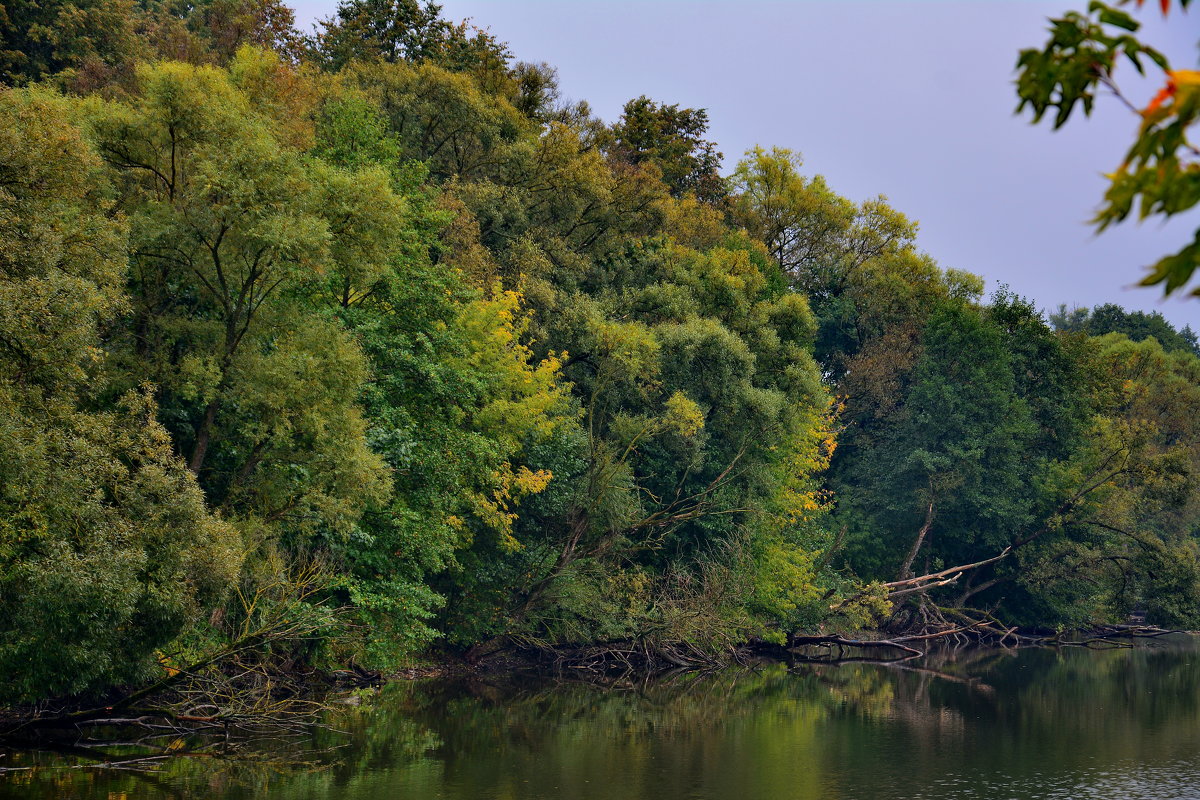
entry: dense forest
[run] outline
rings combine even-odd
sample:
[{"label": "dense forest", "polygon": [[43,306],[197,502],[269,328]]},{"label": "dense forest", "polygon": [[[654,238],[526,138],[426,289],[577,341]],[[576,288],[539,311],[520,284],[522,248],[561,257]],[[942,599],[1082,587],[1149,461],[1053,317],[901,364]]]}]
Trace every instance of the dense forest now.
[{"label": "dense forest", "polygon": [[639,96],[613,124],[561,95],[552,65],[519,61],[492,35],[413,0],[347,0],[309,36],[277,0],[15,0],[0,9],[0,297],[0,673],[0,702],[24,702],[138,684],[251,647],[281,666],[394,668],[433,648],[474,658],[498,649],[620,642],[709,653],[816,629],[848,631],[984,615],[1015,625],[1061,628],[1124,620],[1135,610],[1161,625],[1200,626],[1200,351],[1194,331],[1112,305],[1042,314],[1029,300],[937,262],[917,246],[917,224],[882,198],[849,201],[784,148],[748,151],[725,172],[704,111]]}]

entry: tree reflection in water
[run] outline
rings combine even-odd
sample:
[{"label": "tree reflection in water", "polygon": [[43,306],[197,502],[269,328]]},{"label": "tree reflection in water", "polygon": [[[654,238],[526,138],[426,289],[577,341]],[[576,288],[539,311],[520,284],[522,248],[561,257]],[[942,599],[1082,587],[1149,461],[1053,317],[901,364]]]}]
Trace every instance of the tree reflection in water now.
[{"label": "tree reflection in water", "polygon": [[945,652],[898,664],[772,664],[705,675],[685,674],[608,685],[520,678],[389,685],[376,700],[340,710],[333,725],[345,734],[319,733],[313,748],[335,747],[319,766],[288,766],[286,751],[277,763],[175,761],[148,779],[144,776],[57,770],[0,783],[0,797],[129,797],[446,798],[590,798],[620,800],[691,798],[922,798],[1114,796],[1160,798],[1200,794],[1200,657],[1190,643],[1107,652],[1038,650]]}]

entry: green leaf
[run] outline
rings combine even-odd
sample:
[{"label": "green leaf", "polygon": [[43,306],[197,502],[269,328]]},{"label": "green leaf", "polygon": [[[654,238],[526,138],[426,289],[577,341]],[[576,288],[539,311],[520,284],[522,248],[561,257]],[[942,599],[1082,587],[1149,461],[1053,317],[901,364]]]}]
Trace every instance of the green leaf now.
[{"label": "green leaf", "polygon": [[1099,10],[1099,22],[1115,26],[1131,32],[1136,31],[1140,28],[1140,24],[1126,13],[1109,7],[1101,3],[1093,2],[1088,9],[1091,11]]}]

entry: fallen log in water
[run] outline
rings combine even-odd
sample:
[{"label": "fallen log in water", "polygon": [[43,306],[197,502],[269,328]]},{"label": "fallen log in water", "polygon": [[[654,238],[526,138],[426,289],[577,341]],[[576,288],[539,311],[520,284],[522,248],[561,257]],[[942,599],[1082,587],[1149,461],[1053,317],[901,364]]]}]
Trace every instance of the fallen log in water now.
[{"label": "fallen log in water", "polygon": [[848,637],[838,633],[810,635],[806,634],[789,635],[787,648],[811,646],[838,648],[838,657],[824,660],[853,660],[844,656],[844,649],[886,648],[900,651],[904,660],[926,654],[920,647],[926,645],[1025,647],[1086,647],[1094,649],[1133,647],[1135,639],[1156,639],[1173,634],[1196,635],[1195,632],[1136,624],[1108,624],[1086,629],[1058,632],[1051,634],[1025,630],[1004,623],[986,611],[939,607],[924,601],[899,621],[892,619],[892,635],[877,639]]},{"label": "fallen log in water", "polygon": [[886,648],[899,650],[911,656],[919,656],[924,654],[922,651],[904,644],[902,640],[892,639],[869,640],[865,639],[849,639],[837,634],[808,636],[804,635],[793,635],[788,638],[788,648],[811,645],[826,647],[835,646],[839,648]]}]

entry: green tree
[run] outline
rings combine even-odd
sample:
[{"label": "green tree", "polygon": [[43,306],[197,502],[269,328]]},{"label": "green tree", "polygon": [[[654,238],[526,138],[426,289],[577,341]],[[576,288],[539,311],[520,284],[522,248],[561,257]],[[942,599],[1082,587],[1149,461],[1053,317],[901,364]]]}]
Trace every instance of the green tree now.
[{"label": "green tree", "polygon": [[754,148],[740,161],[731,179],[735,193],[732,201],[734,219],[766,246],[786,274],[792,287],[806,295],[819,322],[814,352],[826,375],[836,382],[853,373],[852,381],[868,385],[879,370],[861,368],[869,362],[885,366],[890,359],[877,357],[886,337],[888,349],[895,349],[905,337],[910,339],[921,329],[931,309],[947,298],[971,299],[982,295],[982,280],[966,272],[940,269],[932,259],[915,248],[917,224],[893,208],[881,197],[857,205],[832,191],[821,176],[807,178],[800,173],[801,158],[789,150]]},{"label": "green tree", "polygon": [[621,117],[612,129],[613,141],[608,149],[611,158],[634,165],[651,164],[657,168],[672,195],[678,197],[687,192],[692,192],[703,202],[716,204],[725,197],[726,187],[719,173],[722,156],[715,143],[703,138],[708,129],[708,115],[704,109],[682,109],[676,104],[659,104],[643,96],[626,103]]},{"label": "green tree", "polygon": [[308,42],[295,27],[294,11],[279,0],[199,0],[195,2],[176,0],[139,0],[132,19],[149,51],[147,56],[167,60],[184,61],[195,64],[228,64],[242,47],[256,47],[274,52],[289,63],[294,63],[308,54]]},{"label": "green tree", "polygon": [[525,547],[513,534],[517,510],[527,496],[542,493],[553,474],[535,453],[574,425],[574,412],[567,391],[558,381],[559,360],[551,354],[538,362],[521,341],[528,323],[519,293],[493,285],[474,285],[455,265],[474,251],[459,249],[453,235],[442,235],[450,220],[419,165],[399,162],[400,141],[387,130],[386,117],[358,89],[327,97],[318,120],[316,153],[337,166],[387,168],[407,206],[401,218],[403,246],[365,280],[355,259],[342,259],[328,277],[327,294],[367,355],[374,377],[364,394],[371,446],[393,470],[393,491],[385,501],[368,505],[357,536],[333,544],[345,566],[348,595],[370,626],[363,656],[384,666],[435,637],[431,619],[447,594],[468,590],[478,581],[470,564],[478,559],[500,561]]},{"label": "green tree", "polygon": [[129,68],[140,53],[134,22],[134,4],[129,0],[85,0],[81,2],[11,0],[0,6],[0,84],[21,85],[68,72],[75,77],[88,72],[85,83],[105,82],[115,71]]},{"label": "green tree", "polygon": [[564,517],[541,534],[533,582],[518,608],[518,621],[550,639],[576,640],[593,636],[685,636],[711,646],[745,627],[750,565],[758,555],[782,556],[783,549],[753,546],[768,513],[782,517],[808,497],[805,483],[819,467],[822,437],[814,435],[827,401],[810,354],[814,320],[803,298],[785,292],[767,277],[779,269],[748,239],[731,235],[723,245],[702,253],[659,238],[640,239],[595,260],[576,277],[563,274],[550,278],[554,316],[542,322],[544,334],[572,354],[564,369],[585,411],[587,467]]},{"label": "green tree", "polygon": [[1049,315],[1050,321],[1058,331],[1081,332],[1093,336],[1099,336],[1109,333],[1122,333],[1135,342],[1153,337],[1167,352],[1182,351],[1200,355],[1200,343],[1189,325],[1178,331],[1158,312],[1147,313],[1139,311],[1128,312],[1117,304],[1107,303],[1093,309],[1075,308],[1068,311],[1065,305],[1060,305],[1058,311]]},{"label": "green tree", "polygon": [[923,352],[914,365],[903,407],[870,449],[855,452],[845,499],[872,519],[882,541],[871,538],[861,544],[867,558],[886,560],[868,573],[874,577],[899,573],[900,578],[910,577],[917,558],[933,553],[948,563],[966,563],[974,553],[1002,548],[1011,530],[1029,525],[1033,509],[1030,481],[1036,468],[1025,463],[1037,430],[1029,408],[1015,390],[1012,359],[1003,334],[979,309],[953,303],[936,311],[922,334]]},{"label": "green tree", "polygon": [[343,0],[338,6],[335,16],[320,23],[323,30],[316,37],[316,51],[326,67],[336,71],[352,61],[417,62],[430,61],[453,71],[505,71],[510,57],[507,47],[489,33],[463,22],[455,25],[442,17],[442,7],[430,0],[423,4],[418,0]]},{"label": "green tree", "polygon": [[125,392],[115,403],[104,402],[109,380],[100,330],[125,310],[126,227],[114,215],[100,159],[80,135],[71,103],[46,91],[11,91],[0,94],[0,389],[0,665],[8,676],[0,697],[10,702],[105,688],[113,683],[144,678],[153,664],[152,654],[220,597],[239,571],[243,545],[235,529],[209,513],[195,480],[174,453],[148,387]]},{"label": "green tree", "polygon": [[463,181],[494,175],[504,155],[518,138],[529,135],[534,128],[531,122],[503,98],[486,92],[470,76],[452,72],[430,63],[399,63],[353,64],[338,75],[346,84],[362,91],[382,110],[390,131],[399,140],[402,158],[426,162],[432,176],[439,181],[456,177]]},{"label": "green tree", "polygon": [[1064,486],[1093,486],[1061,520],[1061,525],[1021,553],[1012,604],[1026,621],[1055,619],[1068,626],[1121,620],[1134,608],[1146,609],[1159,624],[1194,626],[1197,593],[1200,589],[1195,519],[1197,452],[1197,370],[1200,360],[1186,352],[1167,353],[1153,338],[1136,343],[1117,333],[1086,341],[1085,354],[1091,385],[1087,394],[1093,414],[1074,453],[1050,478]]},{"label": "green tree", "polygon": [[384,465],[365,445],[366,423],[355,401],[369,370],[357,345],[336,320],[315,310],[311,293],[334,268],[360,285],[369,284],[400,244],[391,226],[405,208],[391,190],[389,175],[376,168],[352,172],[304,158],[274,138],[269,120],[258,114],[224,71],[164,62],[141,69],[141,93],[126,103],[110,103],[96,111],[94,137],[120,188],[120,207],[131,221],[133,319],[122,360],[132,380],[152,379],[159,389],[162,418],[215,507],[272,530],[350,529],[367,499],[384,494],[388,481]]}]

